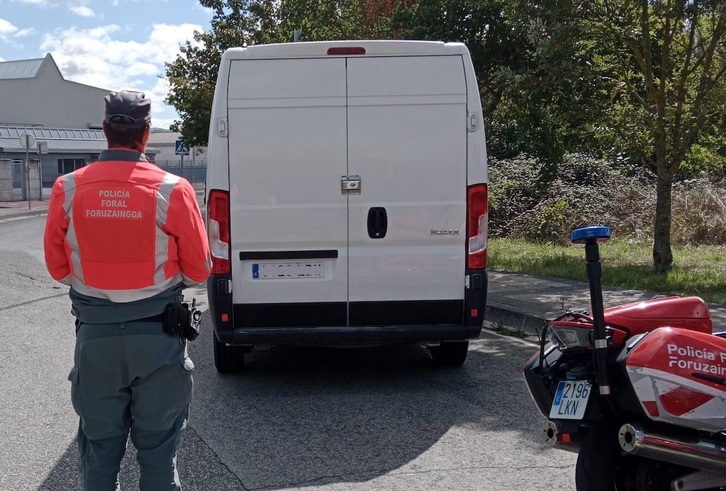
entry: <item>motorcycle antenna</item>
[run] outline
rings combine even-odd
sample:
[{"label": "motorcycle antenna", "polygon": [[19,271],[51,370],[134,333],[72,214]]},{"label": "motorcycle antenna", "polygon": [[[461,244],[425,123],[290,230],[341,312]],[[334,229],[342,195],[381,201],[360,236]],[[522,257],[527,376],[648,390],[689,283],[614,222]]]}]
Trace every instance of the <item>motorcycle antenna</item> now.
[{"label": "motorcycle antenna", "polygon": [[571,242],[585,245],[586,267],[589,284],[594,332],[594,358],[600,395],[607,396],[612,394],[607,367],[608,344],[605,327],[602,288],[601,281],[602,269],[599,251],[599,244],[608,240],[611,236],[609,228],[605,226],[590,226],[573,230],[571,234]]}]

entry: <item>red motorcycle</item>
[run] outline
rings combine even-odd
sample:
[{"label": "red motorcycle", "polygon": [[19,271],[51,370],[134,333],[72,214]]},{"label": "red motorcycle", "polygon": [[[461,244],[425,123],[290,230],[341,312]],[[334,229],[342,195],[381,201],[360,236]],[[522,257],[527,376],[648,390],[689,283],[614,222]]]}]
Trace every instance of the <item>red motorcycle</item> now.
[{"label": "red motorcycle", "polygon": [[541,336],[540,348],[526,363],[523,370],[527,387],[541,413],[548,419],[543,430],[546,440],[552,446],[578,453],[575,478],[577,491],[673,491],[726,489],[726,333],[713,334],[709,306],[699,297],[667,297],[603,309],[599,245],[611,236],[606,226],[580,228],[572,232],[572,242],[585,244],[592,312],[568,312],[549,322]]}]

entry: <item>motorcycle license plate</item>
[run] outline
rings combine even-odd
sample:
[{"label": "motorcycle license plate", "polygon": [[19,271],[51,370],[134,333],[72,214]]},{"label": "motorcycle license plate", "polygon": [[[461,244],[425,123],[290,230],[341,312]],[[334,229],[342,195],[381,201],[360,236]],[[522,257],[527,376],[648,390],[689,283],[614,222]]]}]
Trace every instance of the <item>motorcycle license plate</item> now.
[{"label": "motorcycle license plate", "polygon": [[583,419],[591,390],[591,385],[589,381],[573,380],[575,381],[560,381],[557,388],[549,416],[550,419],[567,419],[578,420]]}]

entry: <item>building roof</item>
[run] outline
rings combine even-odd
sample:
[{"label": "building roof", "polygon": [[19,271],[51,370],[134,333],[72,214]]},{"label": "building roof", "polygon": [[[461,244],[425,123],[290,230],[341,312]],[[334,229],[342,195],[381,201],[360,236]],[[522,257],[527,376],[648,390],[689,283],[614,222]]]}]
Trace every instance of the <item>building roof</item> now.
[{"label": "building roof", "polygon": [[[80,153],[99,153],[107,148],[107,142],[101,130],[89,129],[76,129],[14,126],[0,126],[0,146],[5,154],[24,154],[26,150],[19,140],[22,134],[29,133],[35,137],[36,141],[48,141],[48,153],[59,153],[63,154]],[[159,153],[158,149],[149,146],[147,148],[147,154],[154,154]],[[30,149],[30,153],[36,154],[37,150],[35,147]]]},{"label": "building roof", "polygon": [[179,132],[165,131],[152,130],[150,134],[149,140],[149,144],[164,145],[174,145],[176,141],[180,139],[181,135]]},{"label": "building roof", "polygon": [[44,58],[37,59],[14,61],[6,61],[0,62],[0,80],[19,79],[32,78],[36,77],[42,65]]},{"label": "building roof", "polygon": [[15,126],[0,126],[0,138],[15,138],[19,139],[23,133],[29,133],[37,139],[44,140],[76,140],[89,141],[106,140],[101,129],[77,129]]},{"label": "building roof", "polygon": [[[101,130],[83,129],[64,129],[39,127],[0,126],[0,148],[3,148],[4,153],[25,153],[25,148],[21,145],[20,138],[22,134],[29,133],[38,141],[48,141],[48,151],[55,153],[99,152],[107,148],[106,140]],[[31,152],[35,153],[36,149],[32,147]]]},{"label": "building roof", "polygon": [[[83,142],[73,141],[58,141],[48,142],[48,153],[59,154],[68,154],[81,153],[85,154],[92,153],[100,153],[108,148],[105,140],[103,141],[87,141]],[[10,139],[0,138],[0,148],[2,148],[4,154],[25,154],[25,148],[21,146],[18,139]],[[37,148],[30,148],[29,153],[33,155],[37,154]]]}]

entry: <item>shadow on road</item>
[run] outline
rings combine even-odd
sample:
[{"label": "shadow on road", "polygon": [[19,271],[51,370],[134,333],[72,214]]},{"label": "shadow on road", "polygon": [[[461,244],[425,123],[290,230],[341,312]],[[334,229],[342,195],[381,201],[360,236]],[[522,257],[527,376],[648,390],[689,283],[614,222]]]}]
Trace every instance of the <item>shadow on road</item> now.
[{"label": "shadow on road", "polygon": [[[459,369],[433,368],[426,350],[417,346],[395,346],[360,349],[280,348],[248,354],[244,374],[218,375],[212,361],[212,335],[209,329],[189,348],[196,365],[194,399],[190,424],[178,457],[185,491],[284,489],[288,488],[365,482],[393,472],[414,473],[433,468],[487,464],[505,466],[529,465],[529,457],[542,451],[544,445],[537,438],[541,421],[525,390],[519,368],[536,347],[485,333],[471,344],[468,361]],[[79,489],[76,465],[76,447],[73,443],[40,488],[44,490]],[[122,490],[138,489],[134,450],[130,447],[122,467]],[[504,433],[530,450],[513,454],[511,449],[493,449],[489,434]]]}]

